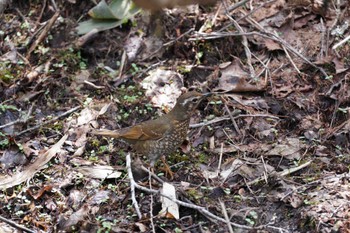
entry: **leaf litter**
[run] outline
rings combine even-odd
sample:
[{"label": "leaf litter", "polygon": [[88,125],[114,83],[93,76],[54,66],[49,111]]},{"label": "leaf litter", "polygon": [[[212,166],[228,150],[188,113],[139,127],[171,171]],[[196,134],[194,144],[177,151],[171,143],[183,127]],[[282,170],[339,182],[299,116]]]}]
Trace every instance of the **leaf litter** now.
[{"label": "leaf litter", "polygon": [[[2,216],[29,229],[50,232],[57,230],[69,231],[73,228],[80,231],[145,232],[156,230],[167,232],[193,231],[228,232],[230,221],[235,229],[247,232],[252,229],[273,232],[346,232],[349,228],[349,127],[349,50],[349,4],[347,0],[330,4],[325,1],[242,1],[244,7],[232,1],[217,2],[214,6],[166,9],[145,21],[148,16],[137,15],[121,27],[104,31],[76,49],[74,41],[79,38],[72,32],[76,22],[94,4],[82,1],[61,1],[40,3],[42,8],[27,2],[12,2],[1,15],[0,66],[0,160],[1,169],[0,192]],[[125,178],[125,152],[130,150],[125,144],[103,138],[95,138],[88,134],[91,127],[121,128],[152,118],[171,109],[177,97],[186,88],[217,92],[209,100],[202,103],[191,119],[191,128],[186,152],[178,151],[167,159],[175,173],[175,180],[167,180],[156,167],[156,171],[172,188],[169,194],[192,205],[184,206],[155,199],[152,203],[149,193],[137,190],[136,195],[143,218],[139,221],[132,206],[128,182]],[[50,22],[46,28],[50,34],[40,33],[39,25]],[[0,232],[14,227],[0,221]],[[220,220],[212,222],[213,217],[200,208],[207,210]],[[31,41],[30,50],[24,51],[26,41]],[[60,10],[60,18],[52,12],[57,6]],[[157,215],[163,207],[169,215]],[[149,218],[152,208],[155,215],[152,222]],[[152,184],[154,189],[165,185]],[[225,220],[225,213],[232,218]]]}]

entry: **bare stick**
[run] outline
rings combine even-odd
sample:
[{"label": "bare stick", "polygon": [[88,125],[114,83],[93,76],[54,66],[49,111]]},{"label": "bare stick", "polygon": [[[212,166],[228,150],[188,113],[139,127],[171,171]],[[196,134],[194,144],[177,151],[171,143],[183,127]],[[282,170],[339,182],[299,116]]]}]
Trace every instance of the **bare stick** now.
[{"label": "bare stick", "polygon": [[218,176],[221,171],[222,160],[223,152],[223,145],[225,144],[221,143],[220,155],[219,160],[217,171],[217,174]]},{"label": "bare stick", "polygon": [[[231,119],[228,114],[224,116],[215,118],[214,119],[209,121],[196,124],[192,124],[191,123],[190,128],[196,128],[204,126],[209,125],[226,120],[230,120]],[[241,114],[237,116],[234,116],[233,119],[236,119],[242,117],[263,117],[270,118],[278,120],[281,118],[272,115],[264,114],[256,114],[252,115],[246,114]]]},{"label": "bare stick", "polygon": [[21,118],[16,120],[0,126],[0,129],[5,128],[18,123],[25,123],[31,118],[30,115],[31,115],[34,104],[34,102],[29,109],[27,114],[23,115]]},{"label": "bare stick", "polygon": [[[255,78],[256,76],[254,68],[252,64],[251,57],[252,59],[252,54],[248,46],[248,40],[246,36],[242,36],[242,44],[244,48],[247,60],[247,63],[249,67],[250,72],[250,76],[251,78]],[[234,25],[240,33],[244,33],[244,31],[236,21],[228,14],[225,15],[232,21]]]},{"label": "bare stick", "polygon": [[350,40],[350,35],[348,36],[333,46],[332,49],[335,50],[340,46],[344,44],[345,43]]},{"label": "bare stick", "polygon": [[49,124],[53,122],[54,122],[60,118],[68,115],[74,112],[80,108],[80,106],[77,106],[53,118],[52,119],[45,122],[43,122],[40,124],[30,128],[22,131],[15,135],[15,137],[17,137],[23,134],[31,131],[36,130],[43,126],[44,125]]},{"label": "bare stick", "polygon": [[283,45],[294,54],[299,57],[303,60],[308,64],[310,65],[321,72],[324,76],[328,76],[328,75],[324,70],[322,67],[319,67],[310,61],[304,56],[294,48],[290,46],[287,42],[269,32],[262,32],[262,33],[255,31],[251,31],[253,32],[237,33],[220,33],[216,32],[208,33],[196,33],[196,37],[194,38],[190,38],[189,40],[191,41],[207,39],[216,39],[224,37],[237,36],[252,36],[257,35],[266,38],[270,39],[282,45]]},{"label": "bare stick", "polygon": [[291,63],[294,68],[297,72],[298,74],[302,73],[300,71],[292,59],[288,51],[284,45],[281,45],[287,57]]},{"label": "bare stick", "polygon": [[[154,204],[153,198],[153,194],[150,194],[150,211],[149,209],[150,215],[150,219],[152,230],[153,233],[156,233],[155,228],[154,222],[153,219],[154,218],[153,213],[153,202]],[[152,189],[152,184],[151,173],[149,173],[149,188]]]},{"label": "bare stick", "polygon": [[[147,188],[136,183],[134,183],[135,187],[136,188],[140,190],[148,193],[155,194],[162,196],[178,204],[179,205],[189,208],[194,209],[198,211],[204,215],[208,217],[224,223],[228,223],[225,219],[215,215],[209,211],[205,208],[200,206],[184,202],[173,198],[167,195],[163,194],[158,190]],[[279,229],[281,233],[282,232],[288,232],[287,230],[273,226],[267,225],[263,225],[255,227],[251,227],[232,222],[228,222],[233,226],[242,229],[252,230],[267,229]]]},{"label": "bare stick", "polygon": [[228,216],[225,204],[220,198],[219,201],[221,206],[222,212],[226,221],[230,233],[234,233],[234,232],[230,223],[230,220]]},{"label": "bare stick", "polygon": [[56,21],[60,14],[59,12],[56,12],[53,16],[48,22],[43,31],[39,36],[37,40],[31,45],[28,51],[26,58],[29,59],[30,55],[34,50],[45,38],[52,27],[53,25]]},{"label": "bare stick", "polygon": [[230,118],[235,129],[239,136],[243,135],[242,134],[241,131],[240,131],[238,126],[231,112],[226,103],[226,101],[222,96],[221,98],[224,103],[224,106]]},{"label": "bare stick", "polygon": [[15,228],[19,229],[25,232],[32,233],[36,233],[36,231],[32,230],[29,229],[21,225],[20,225],[13,221],[7,218],[5,218],[1,216],[0,215],[0,220],[14,227]]},{"label": "bare stick", "polygon": [[242,6],[247,2],[250,0],[243,0],[241,1],[236,3],[232,6],[231,6],[226,10],[229,12],[234,10],[240,7],[241,6]]},{"label": "bare stick", "polygon": [[128,175],[130,182],[130,186],[132,201],[133,204],[139,219],[143,218],[142,217],[138,203],[135,196],[135,186],[136,182],[134,180],[132,171],[131,166],[131,157],[129,152],[126,157],[126,165],[128,173]]},{"label": "bare stick", "polygon": [[[277,173],[277,176],[279,176],[283,177],[287,175],[291,174],[304,168],[308,166],[312,163],[312,160],[301,165],[290,169],[286,169],[282,171]],[[248,182],[247,185],[252,185],[257,183],[266,179],[265,176],[266,174],[263,175],[257,178],[252,181]]]}]

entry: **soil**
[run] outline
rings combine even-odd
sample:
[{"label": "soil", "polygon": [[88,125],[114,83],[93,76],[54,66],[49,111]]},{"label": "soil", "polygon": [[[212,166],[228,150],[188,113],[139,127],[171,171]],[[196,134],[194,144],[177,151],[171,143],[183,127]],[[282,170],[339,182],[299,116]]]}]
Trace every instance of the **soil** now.
[{"label": "soil", "polygon": [[[131,17],[124,17],[120,26],[82,36],[77,33],[77,25],[91,18],[88,13],[95,5],[92,1],[68,0],[44,1],[9,1],[0,18],[0,232],[312,232],[350,232],[350,71],[350,6],[348,1],[289,1],[285,0],[265,1],[247,1],[242,5],[234,5],[238,1],[223,0],[210,5],[192,5],[150,12],[142,10]],[[134,194],[126,157],[137,160],[132,148],[121,141],[89,134],[92,128],[119,129],[166,114],[174,105],[178,96],[191,89],[214,94],[202,102],[192,116],[188,138],[180,148],[165,158],[175,175],[172,179],[164,172],[162,163],[158,162],[153,170],[157,179],[135,172],[137,186]],[[169,202],[174,209],[164,209],[166,197],[173,194],[180,203]],[[174,188],[174,192],[167,190],[160,192],[167,184]],[[148,166],[147,158],[141,157],[141,165]],[[139,207],[139,217],[133,200],[133,195]]]}]

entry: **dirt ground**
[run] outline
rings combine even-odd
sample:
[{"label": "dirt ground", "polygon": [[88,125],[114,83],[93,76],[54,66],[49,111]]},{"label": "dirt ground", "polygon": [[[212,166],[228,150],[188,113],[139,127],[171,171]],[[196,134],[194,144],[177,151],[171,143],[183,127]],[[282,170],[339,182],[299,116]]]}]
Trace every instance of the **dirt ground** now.
[{"label": "dirt ground", "polygon": [[[348,0],[298,0],[246,1],[223,0],[206,6],[193,5],[151,12],[144,10],[123,19],[122,25],[106,30],[79,35],[76,29],[79,24],[89,19],[88,11],[96,5],[93,1],[68,0],[20,0],[9,2],[5,8],[1,1],[0,32],[0,232],[350,232],[350,36],[350,4]],[[135,184],[130,178],[127,157],[136,158],[128,144],[109,138],[90,135],[91,128],[119,129],[166,114],[174,105],[177,97],[188,90],[215,93],[200,104],[192,116],[188,138],[180,148],[165,158],[175,175],[172,179],[162,169],[163,163],[157,162],[154,171],[158,179],[146,177]],[[178,202],[170,201],[171,208],[164,208],[168,196],[174,194]],[[140,157],[144,166],[148,166],[148,158]]]}]

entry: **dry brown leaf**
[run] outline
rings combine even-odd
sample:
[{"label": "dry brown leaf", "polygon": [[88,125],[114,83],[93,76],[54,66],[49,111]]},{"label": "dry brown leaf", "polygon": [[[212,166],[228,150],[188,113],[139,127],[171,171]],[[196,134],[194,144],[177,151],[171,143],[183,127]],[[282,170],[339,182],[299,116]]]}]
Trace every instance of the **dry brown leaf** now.
[{"label": "dry brown leaf", "polygon": [[61,147],[66,140],[68,136],[69,135],[64,135],[60,140],[47,151],[43,154],[38,156],[38,158],[31,164],[24,168],[23,172],[19,172],[10,177],[9,176],[1,177],[0,178],[0,189],[6,189],[14,186],[20,184],[25,181],[32,178],[38,172],[42,169],[44,168],[44,167],[51,159],[53,157],[58,153]]}]

